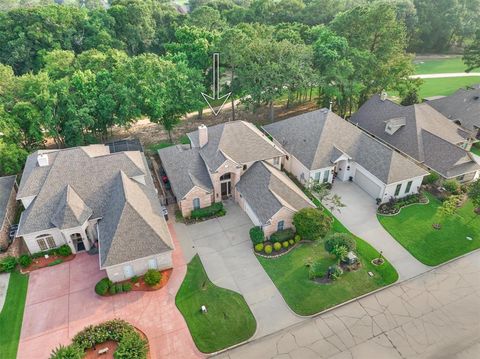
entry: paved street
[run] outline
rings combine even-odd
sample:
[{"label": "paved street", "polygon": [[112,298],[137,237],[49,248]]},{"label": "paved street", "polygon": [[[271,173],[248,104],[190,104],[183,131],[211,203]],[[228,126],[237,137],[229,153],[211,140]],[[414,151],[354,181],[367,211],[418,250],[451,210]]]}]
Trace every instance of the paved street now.
[{"label": "paved street", "polygon": [[337,210],[334,215],[353,233],[366,241],[379,251],[383,251],[383,255],[391,262],[399,274],[399,280],[403,280],[408,279],[425,272],[430,268],[417,260],[386,231],[377,220],[376,213],[377,206],[374,199],[354,183],[350,182],[346,182],[336,181],[331,192],[340,196],[342,202],[347,206],[341,209],[340,214]]},{"label": "paved street", "polygon": [[480,357],[480,252],[476,252],[410,280],[401,283],[336,309],[270,336],[257,340],[218,356],[222,359],[264,359],[268,358],[285,359],[306,359],[313,358],[354,359],[426,358],[471,359]]},{"label": "paved street", "polygon": [[230,201],[225,203],[227,210],[227,216],[192,225],[175,224],[175,229],[182,245],[187,262],[197,251],[211,281],[218,286],[233,290],[243,295],[257,321],[257,330],[255,338],[261,337],[270,334],[303,320],[294,314],[289,308],[281,295],[253,253],[249,236],[249,230],[253,225],[248,217],[237,204]]}]

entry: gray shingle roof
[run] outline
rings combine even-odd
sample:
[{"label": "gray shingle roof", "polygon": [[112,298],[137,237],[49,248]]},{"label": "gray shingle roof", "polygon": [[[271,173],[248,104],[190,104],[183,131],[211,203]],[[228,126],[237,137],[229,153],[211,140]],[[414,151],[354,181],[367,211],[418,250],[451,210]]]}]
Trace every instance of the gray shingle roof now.
[{"label": "gray shingle roof", "polygon": [[[37,195],[22,215],[18,234],[22,235],[50,229],[59,225],[74,224],[75,221],[80,221],[87,216],[94,218],[102,218],[99,222],[101,251],[117,248],[116,243],[123,244],[128,248],[128,254],[122,254],[117,249],[103,259],[111,258],[106,263],[119,263],[126,257],[133,259],[144,257],[146,252],[154,254],[165,248],[172,248],[171,239],[166,223],[163,218],[153,182],[144,155],[139,152],[121,152],[101,156],[102,151],[90,151],[80,147],[48,152],[49,166],[39,167],[36,162],[37,152],[29,156],[25,172],[22,178],[20,186],[23,190],[17,195],[18,199],[32,195]],[[131,232],[115,230],[112,226],[121,223],[134,229],[138,229],[138,216],[142,217],[144,222],[155,228],[155,235],[139,231],[136,236]],[[128,184],[133,196],[112,196],[112,188],[121,184]],[[130,205],[137,200],[141,200],[141,205],[137,202],[134,208],[143,207],[130,217],[128,213],[119,215],[114,209],[127,207],[126,202]],[[144,176],[145,185],[129,178]],[[121,171],[126,177],[125,181],[118,181]],[[151,246],[152,241],[163,242],[156,246]],[[135,245],[126,245],[135,240]]]},{"label": "gray shingle roof", "polygon": [[[259,130],[253,124],[242,121],[233,121],[208,127],[208,143],[200,149],[200,154],[211,171],[215,171],[228,157],[237,163],[242,164],[283,156],[283,152],[279,149]],[[198,130],[188,134],[194,147],[199,147],[198,134]]]},{"label": "gray shingle roof", "polygon": [[7,176],[3,177],[0,177],[0,229],[6,215],[8,203],[13,189],[15,184],[16,176]]},{"label": "gray shingle roof", "polygon": [[242,176],[236,187],[245,199],[261,222],[265,223],[284,206],[296,211],[306,207],[315,207],[311,202],[291,180],[282,172],[270,165],[262,161],[253,164]]},{"label": "gray shingle roof", "polygon": [[480,84],[470,89],[460,89],[453,94],[449,96],[429,101],[426,103],[451,120],[457,120],[460,122],[461,126],[471,131],[480,129]]},{"label": "gray shingle roof", "polygon": [[366,169],[384,183],[388,184],[427,174],[424,170],[418,166],[379,141],[373,138],[355,126],[339,117],[334,113],[325,109],[321,109],[290,118],[282,121],[264,126],[264,129],[284,147],[286,151],[290,153],[309,169],[314,170],[332,166],[333,162],[341,155],[345,154]]},{"label": "gray shingle roof", "polygon": [[200,155],[198,148],[184,149],[180,146],[172,146],[158,151],[162,164],[169,178],[174,194],[179,202],[193,187],[197,186],[206,190],[207,191],[213,191],[213,186],[207,169]]},{"label": "gray shingle roof", "polygon": [[[471,166],[464,167],[474,170],[477,166],[466,151],[455,145],[463,142],[471,134],[450,121],[437,111],[425,103],[409,106],[402,106],[388,100],[382,101],[379,96],[375,95],[364,104],[351,118],[351,122],[355,124],[399,150],[421,162],[446,177],[450,177],[447,172],[458,173],[457,164],[470,162]],[[405,117],[405,125],[391,135],[385,132],[385,122],[398,117]],[[430,153],[434,146],[437,153]],[[428,147],[424,142],[425,138],[428,142]]]}]

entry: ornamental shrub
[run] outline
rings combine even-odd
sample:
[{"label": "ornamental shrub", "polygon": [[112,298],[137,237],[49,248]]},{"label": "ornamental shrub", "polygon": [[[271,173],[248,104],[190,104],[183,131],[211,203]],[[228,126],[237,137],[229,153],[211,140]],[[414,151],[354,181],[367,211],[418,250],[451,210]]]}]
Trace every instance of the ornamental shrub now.
[{"label": "ornamental shrub", "polygon": [[212,217],[221,213],[221,215],[225,215],[225,211],[222,202],[217,202],[208,207],[193,210],[191,213],[190,217],[193,219],[200,219],[205,218]]},{"label": "ornamental shrub", "polygon": [[297,243],[301,241],[301,236],[297,234],[298,235],[295,235],[294,239],[295,243]]},{"label": "ornamental shrub", "polygon": [[124,282],[126,283],[123,283],[123,292],[130,292],[132,289],[132,284],[128,282]]},{"label": "ornamental shrub", "polygon": [[162,276],[161,273],[156,270],[152,269],[150,269],[145,273],[144,277],[144,281],[147,285],[152,286],[153,286],[157,285],[160,281]]},{"label": "ornamental shrub", "polygon": [[26,268],[27,267],[32,263],[32,258],[28,255],[24,254],[19,257],[18,262],[22,268]]},{"label": "ornamental shrub", "polygon": [[264,247],[264,244],[263,243],[259,243],[255,245],[255,250],[256,252],[260,252],[263,251]]},{"label": "ornamental shrub", "polygon": [[111,295],[115,295],[117,293],[116,290],[116,285],[111,285],[109,288],[109,292]]},{"label": "ornamental shrub", "polygon": [[264,247],[264,252],[267,254],[271,254],[272,252],[272,246],[269,244]]},{"label": "ornamental shrub", "polygon": [[116,292],[117,294],[119,293],[123,293],[123,284],[121,283],[117,283],[115,284],[116,288]]},{"label": "ornamental shrub", "polygon": [[332,266],[331,274],[331,278],[332,280],[336,280],[340,278],[343,273],[343,270],[339,267],[341,266],[334,265],[336,266]]},{"label": "ornamental shrub", "polygon": [[338,246],[342,246],[346,247],[348,251],[354,251],[356,247],[356,243],[354,239],[350,234],[344,233],[335,233],[327,237],[324,246],[326,251],[330,253],[332,253],[335,247]]},{"label": "ornamental shrub", "polygon": [[314,280],[314,279],[323,277],[325,274],[324,270],[323,270],[321,265],[320,262],[316,262],[309,267],[309,271],[308,275],[310,280]]},{"label": "ornamental shrub", "polygon": [[274,233],[270,236],[270,241],[274,242],[272,243],[278,242],[282,242],[287,241],[293,238],[295,234],[293,230],[291,229],[283,229],[285,230],[281,230]]},{"label": "ornamental shrub", "polygon": [[61,259],[57,259],[47,265],[48,266],[53,266],[63,263],[63,260]]},{"label": "ornamental shrub", "polygon": [[67,245],[65,244],[61,246],[57,249],[58,256],[59,255],[63,257],[66,257],[72,254],[71,248]]},{"label": "ornamental shrub", "polygon": [[103,296],[106,295],[112,283],[107,277],[103,278],[95,285],[95,292],[99,295]]},{"label": "ornamental shrub", "polygon": [[254,245],[259,244],[264,242],[264,235],[263,231],[261,227],[255,226],[257,227],[252,227],[249,232],[251,241]]},{"label": "ornamental shrub", "polygon": [[292,245],[296,242],[292,239],[291,239],[288,241],[290,245]]},{"label": "ornamental shrub", "polygon": [[141,359],[146,358],[147,352],[147,343],[137,332],[133,331],[127,331],[123,336],[114,354],[114,359]]},{"label": "ornamental shrub", "polygon": [[139,279],[139,277],[135,275],[134,276],[130,278],[130,281],[133,283],[137,283]]},{"label": "ornamental shrub", "polygon": [[284,248],[288,248],[289,246],[289,242],[288,241],[284,241],[283,243],[282,241],[282,245]]},{"label": "ornamental shrub", "polygon": [[293,221],[298,234],[305,240],[317,240],[324,237],[330,230],[332,226],[333,222],[333,218],[324,211],[317,208],[304,208],[294,214]]},{"label": "ornamental shrub", "polygon": [[279,251],[282,247],[282,244],[279,242],[275,242],[273,245],[273,247],[275,251]]},{"label": "ornamental shrub", "polygon": [[423,178],[423,184],[433,184],[438,181],[440,177],[438,173],[434,172],[431,172],[430,174]]},{"label": "ornamental shrub", "polygon": [[12,256],[8,256],[6,257],[0,261],[0,272],[13,272],[15,269],[17,265],[17,258]]},{"label": "ornamental shrub", "polygon": [[460,191],[460,185],[458,181],[454,179],[450,179],[452,180],[447,180],[443,183],[443,187],[449,192],[453,194],[458,194]]},{"label": "ornamental shrub", "polygon": [[68,346],[61,345],[53,350],[50,356],[50,359],[81,359],[83,358],[85,354],[83,350],[78,345],[72,344]]}]

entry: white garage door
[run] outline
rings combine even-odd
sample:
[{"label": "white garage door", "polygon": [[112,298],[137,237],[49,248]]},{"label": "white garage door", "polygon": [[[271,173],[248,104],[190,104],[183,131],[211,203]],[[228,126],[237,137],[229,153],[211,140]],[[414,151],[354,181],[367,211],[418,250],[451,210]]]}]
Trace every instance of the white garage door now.
[{"label": "white garage door", "polygon": [[245,205],[245,210],[247,214],[253,223],[257,226],[261,226],[262,224],[259,220],[256,215],[253,211],[249,205],[246,200],[244,201]]},{"label": "white garage door", "polygon": [[380,196],[381,187],[357,169],[355,173],[354,180],[354,182],[358,184],[362,189],[368,193],[373,197],[376,199]]}]

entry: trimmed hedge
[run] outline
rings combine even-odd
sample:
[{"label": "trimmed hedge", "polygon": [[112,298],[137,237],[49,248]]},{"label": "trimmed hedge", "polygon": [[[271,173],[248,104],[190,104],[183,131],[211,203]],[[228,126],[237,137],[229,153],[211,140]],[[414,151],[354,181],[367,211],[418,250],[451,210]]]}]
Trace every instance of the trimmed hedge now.
[{"label": "trimmed hedge", "polygon": [[27,267],[32,263],[32,258],[28,255],[24,254],[19,257],[18,262],[22,268],[26,268]]},{"label": "trimmed hedge", "polygon": [[263,243],[259,243],[254,246],[256,247],[254,247],[256,252],[260,252],[263,251],[264,247],[264,244]]},{"label": "trimmed hedge", "polygon": [[195,219],[202,219],[215,216],[218,215],[225,215],[225,211],[222,202],[217,202],[208,207],[193,210],[191,213],[190,218]]},{"label": "trimmed hedge", "polygon": [[271,254],[272,252],[272,246],[270,245],[266,245],[264,248],[264,252],[267,254]]},{"label": "trimmed hedge", "polygon": [[162,277],[162,274],[156,270],[152,269],[150,269],[145,273],[144,277],[144,281],[147,285],[152,286],[154,286],[159,283]]},{"label": "trimmed hedge", "polygon": [[110,286],[112,286],[113,282],[106,277],[102,279],[95,285],[95,292],[99,295],[103,296],[106,295],[109,290]]},{"label": "trimmed hedge", "polygon": [[17,265],[17,258],[12,256],[7,256],[0,261],[0,273],[4,272],[8,272],[10,273],[14,271]]},{"label": "trimmed hedge", "polygon": [[275,242],[273,245],[274,250],[277,251],[281,250],[282,246],[283,245],[279,242]]},{"label": "trimmed hedge", "polygon": [[261,227],[255,226],[257,227],[252,227],[249,232],[250,238],[253,244],[256,245],[260,243],[263,243],[265,239],[263,231]]},{"label": "trimmed hedge", "polygon": [[281,230],[274,233],[270,236],[270,241],[274,243],[278,242],[282,242],[287,241],[294,238],[295,234],[296,233],[292,230],[294,229],[283,229],[285,230]]}]

